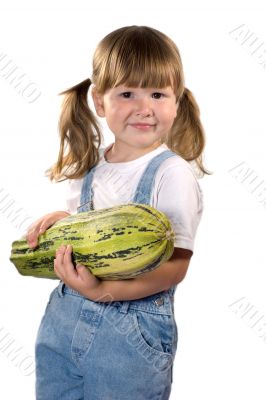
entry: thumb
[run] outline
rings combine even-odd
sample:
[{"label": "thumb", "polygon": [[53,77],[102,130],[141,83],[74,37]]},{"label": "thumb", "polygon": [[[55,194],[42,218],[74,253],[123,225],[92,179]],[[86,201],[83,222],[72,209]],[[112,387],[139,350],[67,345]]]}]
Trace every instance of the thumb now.
[{"label": "thumb", "polygon": [[78,273],[81,277],[86,277],[88,274],[88,270],[86,266],[85,268],[85,266],[81,264],[77,264],[76,267],[76,269]]}]

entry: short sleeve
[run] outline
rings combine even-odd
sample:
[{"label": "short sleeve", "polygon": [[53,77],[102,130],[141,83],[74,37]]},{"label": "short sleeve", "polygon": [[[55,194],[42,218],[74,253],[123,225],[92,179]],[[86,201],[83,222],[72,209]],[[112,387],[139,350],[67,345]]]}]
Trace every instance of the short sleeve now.
[{"label": "short sleeve", "polygon": [[182,159],[182,162],[175,160],[169,160],[167,168],[166,168],[158,174],[157,185],[155,181],[155,188],[154,197],[155,207],[166,214],[170,221],[175,234],[174,246],[186,249],[193,251],[196,232],[202,215],[203,207],[203,194],[197,179],[189,163]]}]

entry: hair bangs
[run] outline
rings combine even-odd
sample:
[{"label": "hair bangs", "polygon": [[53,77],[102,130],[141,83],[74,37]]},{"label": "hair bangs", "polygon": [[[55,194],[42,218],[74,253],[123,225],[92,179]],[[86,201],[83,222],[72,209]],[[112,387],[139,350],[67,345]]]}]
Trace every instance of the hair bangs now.
[{"label": "hair bangs", "polygon": [[[148,87],[161,88],[171,86],[177,98],[183,89],[182,68],[178,51],[173,42],[159,32],[142,27],[137,29],[133,26],[121,35],[116,30],[116,36],[110,39],[109,34],[101,44],[100,54],[102,55],[101,60],[96,55],[95,59],[98,60],[95,70],[97,74],[94,79],[97,89],[102,93],[111,88],[121,85],[125,85],[131,87],[140,87],[144,88]],[[109,48],[109,51],[103,51]]]},{"label": "hair bangs", "polygon": [[113,75],[112,79],[113,87],[124,84],[129,87],[138,87],[145,88],[149,87],[158,88],[163,88],[169,86],[176,87],[175,73],[172,65],[163,61],[159,59],[155,60],[150,58],[136,58],[134,54],[129,59],[123,58],[118,62],[116,67],[111,74]]}]

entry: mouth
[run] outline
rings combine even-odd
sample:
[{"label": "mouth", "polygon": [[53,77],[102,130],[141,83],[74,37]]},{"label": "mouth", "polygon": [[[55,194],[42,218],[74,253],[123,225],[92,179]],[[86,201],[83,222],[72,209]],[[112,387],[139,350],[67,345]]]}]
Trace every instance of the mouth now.
[{"label": "mouth", "polygon": [[154,127],[155,125],[155,124],[139,123],[135,123],[131,124],[128,124],[132,127],[136,129],[143,130],[148,130]]}]

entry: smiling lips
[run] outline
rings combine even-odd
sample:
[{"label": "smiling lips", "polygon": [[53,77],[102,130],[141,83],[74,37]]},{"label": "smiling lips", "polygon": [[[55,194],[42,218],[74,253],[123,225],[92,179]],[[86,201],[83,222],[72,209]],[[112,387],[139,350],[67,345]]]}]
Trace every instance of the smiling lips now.
[{"label": "smiling lips", "polygon": [[148,130],[153,127],[155,126],[155,124],[139,123],[135,123],[131,124],[128,124],[131,126],[137,129],[144,130]]}]

